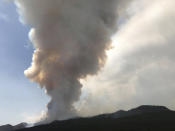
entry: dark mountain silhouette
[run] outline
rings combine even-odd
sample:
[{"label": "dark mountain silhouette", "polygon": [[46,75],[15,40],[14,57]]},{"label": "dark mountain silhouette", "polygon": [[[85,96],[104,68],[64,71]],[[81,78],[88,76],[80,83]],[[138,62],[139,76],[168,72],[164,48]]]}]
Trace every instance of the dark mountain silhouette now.
[{"label": "dark mountain silhouette", "polygon": [[146,106],[142,106],[126,111],[121,110],[114,113],[106,114],[104,114],[92,117],[84,118],[77,118],[68,120],[60,121],[55,121],[49,124],[36,126],[35,127],[19,129],[18,131],[175,131],[175,111],[172,111],[165,107],[161,106],[150,106],[144,105]]},{"label": "dark mountain silhouette", "polygon": [[12,131],[24,128],[27,126],[27,123],[20,123],[20,124],[13,126],[8,124],[6,125],[0,126],[0,131]]},{"label": "dark mountain silhouette", "polygon": [[155,106],[147,105],[144,105],[140,106],[136,108],[126,111],[122,110],[116,111],[118,112],[107,114],[103,114],[95,117],[106,117],[117,118],[129,116],[140,114],[144,113],[159,112],[166,111],[170,111],[169,109],[163,106]]},{"label": "dark mountain silhouette", "polygon": [[0,127],[0,131],[9,131],[13,130],[13,126],[8,124],[6,125],[4,125]]}]

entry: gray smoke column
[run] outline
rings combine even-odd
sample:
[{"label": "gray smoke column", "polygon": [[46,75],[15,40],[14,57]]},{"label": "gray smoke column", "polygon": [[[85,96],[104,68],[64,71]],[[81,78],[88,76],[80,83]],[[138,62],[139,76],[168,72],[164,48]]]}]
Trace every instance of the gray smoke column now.
[{"label": "gray smoke column", "polygon": [[48,95],[51,96],[51,100],[48,105],[47,121],[66,119],[70,117],[74,117],[76,115],[76,111],[73,106],[74,102],[78,101],[81,94],[81,86],[80,79],[84,79],[88,75],[95,75],[104,64],[106,59],[106,50],[111,47],[111,36],[117,29],[116,25],[118,16],[120,11],[119,7],[125,7],[127,3],[119,0],[15,0],[22,22],[31,26],[32,28],[29,34],[30,39],[36,49],[33,55],[31,67],[27,69],[24,73],[31,81],[39,83],[40,87],[46,89]]},{"label": "gray smoke column", "polygon": [[143,104],[150,105],[163,105],[175,111],[175,40],[175,25],[174,27],[175,19],[175,0],[137,0],[128,7],[129,16],[127,21],[121,26],[116,35],[116,37],[113,37],[113,41],[114,48],[108,52],[108,58],[106,62],[105,66],[98,74],[81,81],[83,85],[82,92],[83,96],[77,107],[81,114],[86,116],[93,115],[101,113],[112,112],[122,109],[127,110]]}]

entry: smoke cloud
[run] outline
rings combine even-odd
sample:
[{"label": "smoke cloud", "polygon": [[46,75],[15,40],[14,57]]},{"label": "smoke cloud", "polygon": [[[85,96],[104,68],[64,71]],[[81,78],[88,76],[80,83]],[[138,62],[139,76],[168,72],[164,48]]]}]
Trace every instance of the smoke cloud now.
[{"label": "smoke cloud", "polygon": [[45,88],[48,95],[51,96],[51,100],[47,106],[48,110],[46,116],[46,120],[47,122],[58,119],[61,120],[76,116],[77,112],[73,104],[80,99],[82,85],[80,82],[81,79],[85,79],[88,75],[92,75],[97,74],[101,67],[103,67],[106,60],[106,50],[111,49],[111,36],[116,32],[117,28],[116,24],[119,16],[122,12],[128,2],[121,0],[15,0],[22,22],[31,26],[32,28],[29,34],[30,39],[36,49],[33,55],[32,65],[24,73],[31,81],[39,83],[41,88]]},{"label": "smoke cloud", "polygon": [[97,76],[89,77],[86,81],[82,81],[83,85],[81,100],[77,104],[77,108],[81,113],[83,115],[92,115],[107,112],[112,112],[118,109],[128,109],[136,106],[145,104],[158,105],[164,105],[172,109],[175,109],[175,83],[174,85],[175,77],[175,67],[174,69],[175,61],[175,29],[174,25],[175,21],[175,9],[174,11],[175,1],[173,0],[136,0],[131,6],[128,10],[128,18],[125,22],[120,28],[120,30],[113,39],[113,43],[115,48],[108,52],[108,59],[105,66]]}]

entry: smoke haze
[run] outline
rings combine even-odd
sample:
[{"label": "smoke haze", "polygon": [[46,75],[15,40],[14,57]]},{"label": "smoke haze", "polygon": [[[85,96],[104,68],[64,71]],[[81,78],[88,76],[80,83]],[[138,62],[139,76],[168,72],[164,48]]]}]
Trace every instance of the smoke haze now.
[{"label": "smoke haze", "polygon": [[45,88],[47,93],[51,98],[51,100],[47,106],[46,118],[42,118],[47,122],[58,119],[60,120],[69,118],[77,115],[77,110],[73,107],[74,103],[78,101],[80,97],[82,84],[80,83],[80,79],[84,79],[89,75],[94,75],[104,66],[106,59],[106,50],[111,49],[111,36],[117,31],[117,20],[119,16],[124,10],[128,2],[120,0],[50,0],[15,0],[20,15],[20,19],[23,23],[31,26],[32,28],[29,34],[30,39],[35,48],[32,61],[31,67],[27,69],[24,73],[30,80],[39,84],[41,88]]},{"label": "smoke haze", "polygon": [[136,106],[145,104],[158,105],[164,105],[172,109],[175,109],[175,83],[174,85],[175,77],[175,67],[174,69],[175,61],[175,29],[174,25],[175,21],[175,9],[174,11],[175,1],[173,0],[137,0],[132,4],[128,10],[128,19],[121,25],[120,29],[116,35],[113,39],[113,44],[115,48],[108,52],[108,59],[105,66],[102,70],[97,76],[89,77],[84,81],[82,81],[83,85],[81,100],[76,105],[78,109],[82,115],[93,115],[106,112],[112,112],[121,109],[128,109]]},{"label": "smoke haze", "polygon": [[[164,105],[175,110],[175,87],[174,83],[175,79],[175,71],[174,67],[175,49],[174,43],[175,39],[175,30],[174,26],[175,20],[175,0],[136,0],[127,8],[129,1],[123,0],[33,0],[15,0],[22,22],[31,26],[32,28],[29,34],[30,39],[36,49],[33,56],[33,61],[31,67],[25,71],[25,75],[31,80],[40,84],[41,87],[46,89],[47,94],[51,97],[51,101],[47,106],[47,111],[43,120],[47,122],[57,119],[61,120],[79,115],[84,116],[94,115],[107,112],[112,112],[118,109],[128,109],[136,106],[145,104]],[[111,36],[117,32],[112,41]],[[123,12],[127,10],[127,15]],[[115,48],[111,49],[112,45]]]}]

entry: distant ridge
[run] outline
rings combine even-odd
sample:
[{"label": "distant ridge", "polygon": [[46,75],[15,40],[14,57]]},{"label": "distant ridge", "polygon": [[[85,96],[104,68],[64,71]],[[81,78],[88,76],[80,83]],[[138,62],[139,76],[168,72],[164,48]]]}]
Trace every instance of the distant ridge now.
[{"label": "distant ridge", "polygon": [[167,107],[163,106],[159,106],[147,105],[144,105],[140,106],[136,108],[129,110],[130,111],[134,111],[139,112],[137,111],[146,112],[152,112],[165,111],[170,111]]},{"label": "distant ridge", "polygon": [[[60,121],[55,121],[49,124],[36,126],[35,127],[19,129],[19,130],[15,129],[15,130],[20,131],[175,131],[175,111],[172,111],[167,108],[163,106],[156,106],[144,105],[127,111],[121,110],[118,111],[113,113],[108,114],[104,114],[92,117],[84,118],[77,118],[68,120]],[[0,126],[0,131],[15,131],[13,130],[1,130]]]},{"label": "distant ridge", "polygon": [[159,112],[166,111],[170,111],[167,107],[163,106],[159,106],[147,105],[143,105],[136,108],[133,108],[133,109],[126,111],[122,110],[116,111],[118,112],[108,114],[104,114],[96,116],[97,117],[106,117],[117,118],[130,116],[139,114],[144,113]]},{"label": "distant ridge", "polygon": [[27,126],[27,123],[20,123],[20,124],[13,126],[9,124],[1,126],[0,127],[0,131],[12,131],[24,128]]}]

